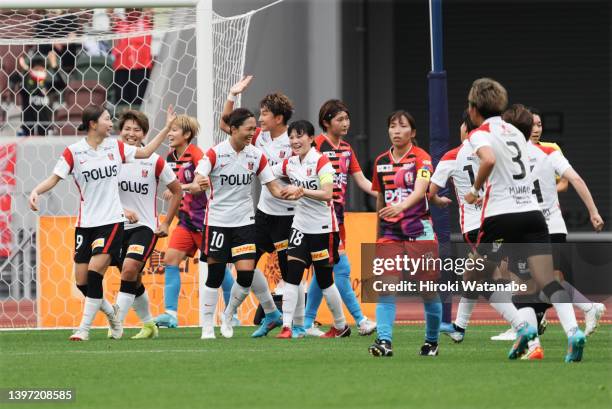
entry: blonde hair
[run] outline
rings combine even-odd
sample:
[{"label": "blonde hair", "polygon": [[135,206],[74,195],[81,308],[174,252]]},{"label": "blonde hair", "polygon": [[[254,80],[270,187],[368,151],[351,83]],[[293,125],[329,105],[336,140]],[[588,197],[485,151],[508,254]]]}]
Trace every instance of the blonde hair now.
[{"label": "blonde hair", "polygon": [[485,119],[491,117],[501,115],[507,107],[508,101],[508,97],[506,89],[498,82],[490,78],[481,78],[474,81],[468,95],[468,100],[469,104],[477,109],[477,110]]},{"label": "blonde hair", "polygon": [[170,125],[172,126],[176,126],[182,130],[183,134],[190,133],[189,142],[198,135],[199,130],[200,126],[196,118],[186,115],[178,115],[173,121]]}]

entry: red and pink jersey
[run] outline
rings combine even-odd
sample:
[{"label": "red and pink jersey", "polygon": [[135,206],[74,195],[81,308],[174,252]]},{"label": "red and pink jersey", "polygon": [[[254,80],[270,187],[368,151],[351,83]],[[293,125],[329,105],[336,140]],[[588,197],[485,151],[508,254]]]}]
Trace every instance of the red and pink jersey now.
[{"label": "red and pink jersey", "polygon": [[[179,224],[192,231],[202,231],[203,229],[207,198],[204,193],[196,195],[184,191],[179,211]],[[175,150],[171,151],[167,156],[167,163],[174,171],[178,179],[181,184],[188,184],[192,183],[195,177],[195,170],[198,163],[203,158],[203,153],[197,146],[190,144],[179,158]]]},{"label": "red and pink jersey", "polygon": [[154,153],[151,157],[144,159],[137,159],[133,162],[122,167],[119,177],[120,197],[123,208],[136,212],[139,221],[133,224],[126,222],[125,227],[126,230],[141,226],[145,226],[155,231],[158,225],[157,212],[157,196],[158,186],[160,183],[162,189],[177,179],[174,173],[162,157]]},{"label": "red and pink jersey", "polygon": [[334,190],[333,195],[334,207],[339,225],[344,223],[345,199],[349,175],[363,171],[352,148],[348,142],[341,140],[336,147],[325,134],[321,134],[315,138],[315,143],[317,150],[327,157],[331,163],[335,171],[334,180]]},{"label": "red and pink jersey", "polygon": [[[433,169],[430,155],[422,149],[413,145],[409,151],[399,160],[395,160],[392,154],[392,149],[378,156],[375,161],[372,182],[372,190],[383,193],[385,206],[393,206],[405,200],[413,192],[417,178],[429,180]],[[426,195],[422,200],[396,217],[389,219],[379,219],[380,236],[389,239],[402,241],[415,239],[423,234],[424,230],[423,219],[430,220],[429,207]]]},{"label": "red and pink jersey", "polygon": [[87,140],[84,138],[79,141],[67,147],[58,161],[54,169],[54,174],[63,179],[72,174],[80,195],[79,213],[76,227],[95,227],[126,221],[119,195],[119,173],[124,163],[134,162],[137,148],[124,144],[121,140],[107,138],[95,149],[88,144]]},{"label": "red and pink jersey", "polygon": [[196,173],[203,176],[209,176],[210,182],[209,200],[206,211],[205,226],[230,227],[237,227],[254,224],[254,210],[252,194],[252,184],[256,176],[263,185],[275,180],[274,176],[265,156],[261,150],[250,144],[244,147],[240,152],[236,152],[227,139],[208,150],[196,168]]}]

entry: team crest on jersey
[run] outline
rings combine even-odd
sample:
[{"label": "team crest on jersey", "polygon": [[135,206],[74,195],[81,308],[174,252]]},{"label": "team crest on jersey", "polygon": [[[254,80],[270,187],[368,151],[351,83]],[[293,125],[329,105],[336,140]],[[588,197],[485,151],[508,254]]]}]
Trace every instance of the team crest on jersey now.
[{"label": "team crest on jersey", "polygon": [[113,153],[108,153],[108,158],[112,161],[114,161],[114,157]]},{"label": "team crest on jersey", "polygon": [[309,177],[312,176],[312,168],[308,168],[306,171],[306,175]]},{"label": "team crest on jersey", "polygon": [[95,240],[94,240],[91,246],[92,250],[99,247],[104,247],[105,243],[105,239],[103,238],[99,238]]},{"label": "team crest on jersey", "polygon": [[284,150],[279,152],[279,157],[280,159],[284,159],[286,154],[286,153]]},{"label": "team crest on jersey", "polygon": [[148,174],[148,170],[144,169],[142,171],[142,176],[143,178],[147,178]]},{"label": "team crest on jersey", "polygon": [[254,162],[250,161],[248,163],[248,168],[251,172],[254,168]]}]

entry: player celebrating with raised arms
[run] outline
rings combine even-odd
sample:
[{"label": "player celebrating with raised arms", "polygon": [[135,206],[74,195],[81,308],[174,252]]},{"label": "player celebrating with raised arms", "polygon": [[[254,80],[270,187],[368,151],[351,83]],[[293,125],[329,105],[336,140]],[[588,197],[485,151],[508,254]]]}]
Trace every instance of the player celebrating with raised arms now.
[{"label": "player celebrating with raised arms", "polygon": [[[171,150],[168,154],[166,160],[169,165],[174,171],[180,183],[183,194],[179,210],[179,220],[178,224],[171,234],[168,246],[164,258],[164,298],[165,312],[154,319],[158,327],[176,328],[178,324],[178,307],[181,284],[179,264],[187,257],[194,257],[196,253],[202,246],[202,236],[207,198],[205,193],[197,184],[193,184],[196,166],[203,156],[203,151],[191,142],[197,137],[199,130],[199,124],[196,118],[185,115],[179,115],[173,122],[168,133],[168,139]],[[231,272],[227,268],[223,282],[223,288],[226,306],[229,299],[229,292],[233,283]],[[166,190],[163,195],[167,201],[172,197],[172,191]]]},{"label": "player celebrating with raised arms", "polygon": [[[281,275],[284,281],[287,271],[287,249],[289,236],[295,208],[295,202],[275,198],[268,189],[263,188],[261,192],[255,216],[256,242],[256,253],[255,266],[264,253],[272,253],[276,251]],[[260,114],[259,118],[260,126],[256,131],[251,143],[262,151],[268,160],[270,166],[274,166],[292,155],[287,129],[287,124],[293,113],[293,104],[286,95],[279,93],[272,93],[264,97],[260,102]],[[265,316],[260,326],[251,336],[260,337],[267,335],[274,328],[282,325],[282,319],[271,295],[265,275],[259,269],[255,269],[254,276],[251,288],[262,306]],[[223,121],[223,117],[233,110],[235,98],[245,90],[252,80],[253,76],[247,76],[232,87],[225,105],[220,125],[221,129],[229,134],[230,126]],[[304,318],[304,307],[302,304],[300,317],[302,322]],[[295,327],[297,331],[303,330],[303,323]],[[283,188],[287,184],[282,180],[277,181]]]},{"label": "player celebrating with raised arms", "polygon": [[[415,145],[416,129],[415,121],[411,114],[400,109],[389,116],[387,122],[389,135],[392,145],[390,149],[377,157],[374,166],[372,189],[378,193],[377,202],[377,209],[379,217],[378,236],[381,252],[388,253],[392,257],[403,254],[416,258],[428,253],[437,254],[437,239],[433,230],[426,193],[433,168],[429,154]],[[395,296],[391,292],[379,295],[376,309],[377,329],[378,337],[368,349],[373,356],[392,356],[392,330],[396,313]],[[424,303],[426,330],[424,343],[419,353],[423,356],[438,356],[438,341],[442,310],[442,304],[436,292],[421,292]],[[415,279],[432,279],[437,272],[423,270],[416,273]],[[399,281],[399,274],[392,273],[386,279],[393,281]]]},{"label": "player celebrating with raised arms", "polygon": [[294,199],[288,195],[284,197],[264,154],[250,143],[257,129],[253,113],[243,108],[238,108],[223,119],[230,127],[230,137],[207,151],[204,157],[197,166],[195,184],[205,187],[210,187],[209,198],[206,210],[203,250],[201,260],[208,262],[208,274],[202,294],[204,306],[202,339],[215,338],[213,323],[213,315],[216,307],[218,290],[223,280],[226,262],[233,263],[237,271],[237,277],[231,291],[230,300],[221,318],[221,334],[228,339],[234,335],[230,320],[248,294],[253,280],[256,253],[252,185],[256,176],[268,189],[275,198]]},{"label": "player celebrating with raised arms", "polygon": [[[150,158],[137,160],[122,167],[119,177],[120,197],[128,222],[124,226],[125,231],[120,259],[115,261],[121,272],[121,281],[120,288],[116,301],[118,308],[118,319],[122,324],[132,304],[144,327],[133,339],[155,338],[159,332],[151,316],[146,290],[142,282],[142,270],[154,247],[158,237],[166,237],[171,223],[178,211],[181,199],[181,186],[169,165],[155,152]],[[136,147],[142,146],[142,142],[149,130],[149,120],[143,112],[128,110],[121,115],[119,122],[120,138],[125,144]],[[159,187],[167,188],[172,194],[167,214],[163,223],[158,224],[156,199]]]},{"label": "player celebrating with raised arms", "polygon": [[[468,141],[480,160],[480,167],[474,183],[465,197],[466,202],[475,203],[480,195],[480,188],[485,188],[483,203],[483,220],[479,236],[478,253],[494,262],[499,262],[506,251],[504,243],[518,243],[527,244],[524,249],[531,275],[553,306],[568,337],[568,352],[565,357],[566,362],[581,361],[586,336],[578,327],[569,294],[554,277],[550,241],[546,221],[532,193],[532,177],[529,165],[527,142],[519,130],[502,120],[501,115],[507,106],[508,96],[504,87],[498,82],[488,78],[482,78],[474,81],[468,95],[468,112],[473,123],[480,127],[470,135]],[[509,358],[515,359],[524,353],[529,341],[537,336],[537,330],[531,325],[518,327],[516,340],[509,354]]]},{"label": "player celebrating with raised arms", "polygon": [[[89,106],[84,109],[79,129],[87,131],[87,137],[67,147],[60,158],[51,176],[34,188],[28,201],[32,210],[38,210],[38,201],[39,195],[51,190],[58,182],[72,174],[80,194],[79,214],[75,232],[75,268],[76,282],[80,290],[86,294],[83,316],[80,325],[70,339],[77,341],[89,340],[89,330],[97,312],[102,308],[108,317],[109,313],[104,306],[102,279],[112,257],[119,258],[123,235],[123,225],[125,218],[119,195],[119,174],[124,163],[132,162],[137,159],[150,157],[161,144],[168,132],[170,124],[175,117],[172,107],[168,108],[166,125],[160,133],[144,147],[127,146],[123,141],[108,138],[113,126],[109,112],[101,106]],[[122,328],[116,317],[112,318],[110,328],[113,336],[119,336]]]},{"label": "player celebrating with raised arms", "polygon": [[[317,150],[327,156],[335,170],[333,198],[336,215],[339,225],[340,242],[339,249],[340,259],[334,267],[334,275],[335,281],[344,303],[357,324],[360,335],[370,335],[376,328],[376,323],[368,319],[363,315],[360,304],[353,290],[350,277],[350,266],[348,258],[345,252],[346,238],[344,223],[344,213],[347,187],[349,175],[352,176],[358,187],[365,192],[376,198],[376,193],[372,191],[372,183],[364,176],[354,151],[348,142],[343,139],[347,136],[350,125],[350,114],[347,106],[341,100],[334,99],[326,101],[321,107],[319,114],[319,124],[324,132],[315,138],[315,142]],[[308,335],[321,336],[322,332],[313,326],[322,298],[322,293],[317,280],[313,279],[308,290],[308,294],[305,323]]]},{"label": "player celebrating with raised arms", "polygon": [[[285,160],[274,168],[274,173],[281,177],[288,177],[292,185],[286,190],[296,197],[300,197],[292,225],[288,251],[288,270],[283,295],[283,327],[277,338],[292,338],[292,325],[294,321],[294,314],[299,303],[304,303],[303,292],[301,285],[304,270],[313,264],[316,279],[332,313],[334,321],[333,326],[321,337],[334,338],[350,336],[350,331],[343,312],[340,293],[334,283],[332,271],[334,263],[338,260],[339,232],[333,201],[333,181],[334,169],[327,157],[320,153],[313,147],[314,133],[314,126],[308,121],[301,120],[292,123],[288,129],[291,145],[295,155]],[[294,337],[302,337],[306,334],[297,332]]]}]

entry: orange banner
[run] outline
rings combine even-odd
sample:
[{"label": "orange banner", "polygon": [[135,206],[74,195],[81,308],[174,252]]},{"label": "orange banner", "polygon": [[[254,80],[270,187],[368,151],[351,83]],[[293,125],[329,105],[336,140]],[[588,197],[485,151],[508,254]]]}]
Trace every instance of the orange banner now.
[{"label": "orange banner", "polygon": [[[37,293],[38,327],[75,327],[79,324],[82,312],[83,296],[75,286],[73,256],[74,248],[74,231],[75,217],[59,216],[41,216],[39,220],[38,239],[38,289]],[[362,242],[371,243],[375,241],[376,214],[372,213],[348,213],[345,218],[347,237],[347,252],[351,265],[351,279],[355,290],[359,298],[361,289],[360,274],[360,255]],[[181,265],[181,290],[179,300],[179,325],[199,325],[198,289],[199,279],[197,259],[190,259]],[[159,240],[144,270],[143,281],[148,292],[153,317],[163,312],[163,293],[164,287],[163,258],[168,238]],[[117,268],[109,268],[104,279],[104,297],[112,303],[115,299],[120,286],[120,276]],[[263,256],[258,266],[266,275],[273,289],[280,276],[275,257]],[[251,293],[239,311],[239,320],[246,325],[252,324],[257,305],[257,301]],[[320,308],[317,320],[325,324],[330,324],[332,319],[327,307],[325,304]],[[126,319],[126,326],[138,326],[139,321],[135,313],[131,310]],[[362,304],[363,313],[374,320],[374,304]],[[93,326],[107,326],[106,320],[102,314],[98,314]],[[218,312],[224,305],[220,294]],[[353,322],[348,311],[345,311],[348,321]]]}]

